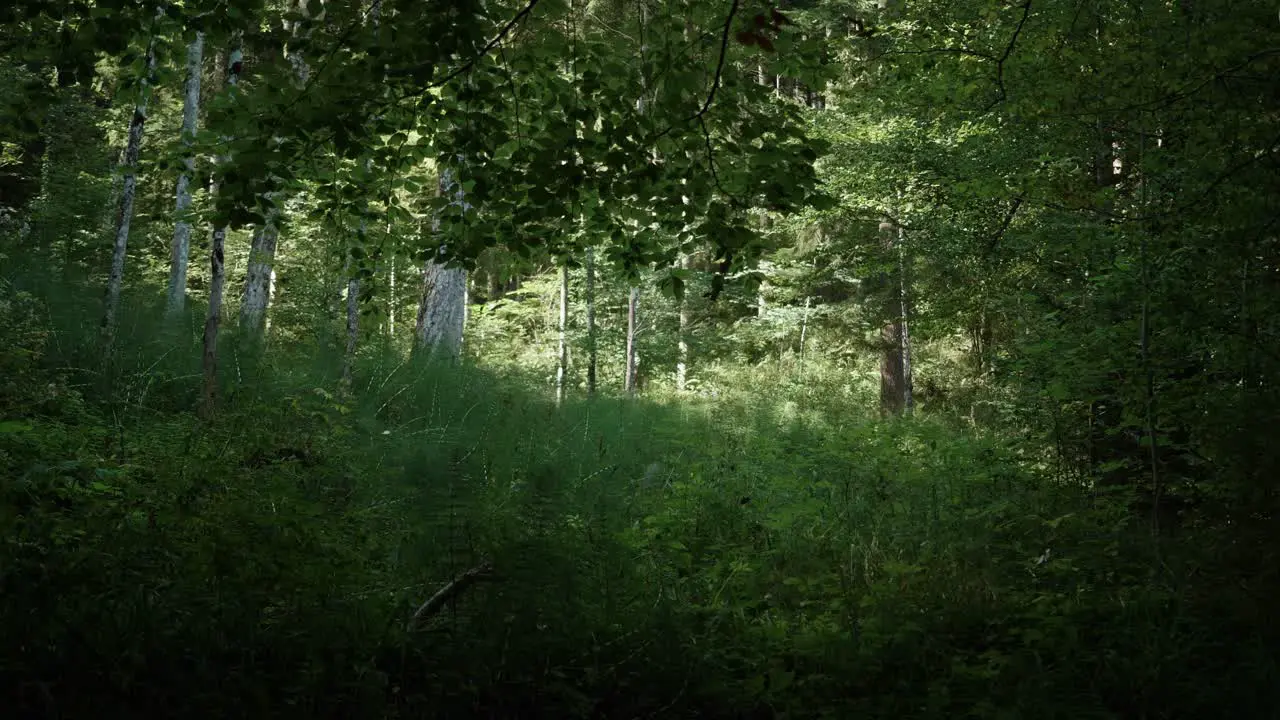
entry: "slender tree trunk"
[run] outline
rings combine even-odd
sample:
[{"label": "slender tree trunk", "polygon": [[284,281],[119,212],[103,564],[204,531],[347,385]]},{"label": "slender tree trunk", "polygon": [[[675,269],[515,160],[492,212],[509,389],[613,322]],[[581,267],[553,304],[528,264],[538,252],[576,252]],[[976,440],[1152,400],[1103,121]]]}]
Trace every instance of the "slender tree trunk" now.
[{"label": "slender tree trunk", "polygon": [[184,309],[192,226],[184,216],[191,206],[192,198],[190,183],[195,170],[195,159],[189,148],[197,128],[199,107],[204,36],[202,32],[197,31],[187,50],[186,75],[184,94],[182,134],[184,144],[188,146],[188,153],[183,162],[183,169],[177,181],[175,211],[177,217],[171,249],[170,270],[167,293],[166,314],[170,320],[176,318]]},{"label": "slender tree trunk", "polygon": [[806,295],[803,316],[802,314],[799,339],[798,360],[798,376],[803,381],[805,367],[806,351],[807,328],[810,312],[812,298]]},{"label": "slender tree trunk", "polygon": [[[346,322],[346,343],[342,371],[342,382],[345,387],[350,387],[353,366],[359,335],[359,308],[360,282],[358,273],[349,273],[347,283]],[[365,20],[376,30],[379,26],[382,0],[373,0]],[[362,247],[366,244],[367,234],[367,217],[361,217],[356,244]],[[363,167],[366,179],[372,178],[372,158],[365,157]],[[369,204],[366,196],[363,202],[367,214]],[[301,4],[305,5],[305,0],[301,0]]]},{"label": "slender tree trunk", "polygon": [[899,285],[902,369],[903,383],[903,405],[905,413],[910,415],[914,407],[912,366],[911,359],[911,346],[909,330],[909,319],[910,313],[909,290],[910,286],[903,244],[903,228],[897,227],[897,244],[899,255]]},{"label": "slender tree trunk", "polygon": [[559,318],[558,361],[556,384],[556,398],[557,404],[562,404],[566,395],[566,389],[569,357],[568,348],[569,270],[567,263],[561,265],[559,296]]},{"label": "slender tree trunk", "polygon": [[[682,295],[679,301],[678,351],[676,379],[677,391],[682,393],[686,391],[689,350],[687,339],[689,320],[689,310],[686,298]],[[684,255],[681,259],[680,264],[681,269],[687,270],[690,265],[690,259],[688,255]]]},{"label": "slender tree trunk", "polygon": [[[225,289],[225,271],[224,254],[227,229],[226,225],[215,228],[212,236],[211,251],[211,274],[209,302],[203,336],[202,368],[203,372],[203,395],[200,413],[207,418],[212,416],[216,403],[217,375],[217,342]],[[242,60],[242,54],[238,46],[229,54],[227,84],[233,92],[238,81]],[[211,194],[216,194],[216,187],[211,190]],[[224,163],[230,158],[221,158]]]},{"label": "slender tree trunk", "polygon": [[[295,76],[296,81],[299,87],[305,86],[309,80],[310,74],[309,66],[303,53],[296,47],[286,47],[286,55]],[[286,21],[284,29],[296,38],[301,34],[302,26],[302,21],[295,22],[291,25]],[[298,0],[295,9],[303,15],[309,17],[308,8],[308,0]]]},{"label": "slender tree trunk", "polygon": [[397,294],[396,258],[393,251],[389,261],[389,279],[388,302],[388,334],[391,338],[395,337],[396,330],[397,310],[398,301]]},{"label": "slender tree trunk", "polygon": [[[358,343],[359,329],[359,306],[360,284],[358,273],[353,266],[353,259],[349,253],[346,265],[347,284],[346,297],[346,341],[342,369],[342,381],[344,385],[349,387],[351,379],[352,367]],[[367,223],[362,217],[357,235],[357,245],[362,247],[365,243]]]},{"label": "slender tree trunk", "polygon": [[148,89],[156,63],[154,37],[148,44],[145,75],[141,82],[140,92],[130,121],[126,146],[121,162],[123,185],[117,220],[112,259],[107,289],[107,297],[103,323],[104,344],[108,351],[114,346],[119,305],[122,290],[123,278],[129,232],[134,209],[137,183],[137,168],[147,117]]},{"label": "slender tree trunk", "polygon": [[202,369],[203,373],[203,391],[202,414],[206,417],[212,416],[216,405],[217,387],[217,343],[225,286],[225,273],[224,254],[227,229],[224,225],[213,232],[211,244],[211,273],[209,303],[203,335]]},{"label": "slender tree trunk", "polygon": [[636,390],[637,354],[636,338],[637,332],[637,322],[639,298],[639,288],[634,286],[630,290],[628,303],[626,348],[624,386],[625,391],[630,395],[634,395]]},{"label": "slender tree trunk", "polygon": [[[881,383],[880,405],[881,413],[885,415],[900,415],[905,409],[906,385],[903,340],[903,328],[900,302],[889,302],[888,306],[893,319],[884,325],[881,332],[882,352],[880,373]],[[890,250],[895,247],[894,238],[897,230],[892,223],[886,221],[880,224],[880,230],[885,247]],[[900,301],[900,288],[899,292],[891,293]]]},{"label": "slender tree trunk", "polygon": [[[271,302],[273,270],[278,246],[278,227],[281,210],[285,198],[276,193],[267,196],[274,206],[267,213],[262,225],[255,229],[252,240],[240,313],[240,327],[252,345],[260,342],[266,326],[266,316]],[[294,46],[286,49],[287,58],[294,72],[295,85],[303,89],[309,81],[309,67],[302,52]],[[295,39],[302,34],[302,21],[289,28]],[[307,11],[307,0],[300,0],[295,8],[305,15]]]},{"label": "slender tree trunk", "polygon": [[597,347],[595,313],[595,275],[594,248],[589,246],[586,250],[585,276],[585,294],[588,354],[587,379],[587,396],[594,396],[597,385]]},{"label": "slender tree trunk", "polygon": [[[417,317],[415,350],[433,355],[443,355],[455,362],[460,358],[465,322],[467,283],[464,269],[429,260],[424,264],[422,290]],[[442,169],[436,191],[443,195],[454,195],[451,204],[461,204],[464,210],[468,209],[463,191],[448,169]],[[439,237],[441,226],[437,217],[433,223],[433,232]],[[446,246],[441,244],[438,253],[443,256]]]},{"label": "slender tree trunk", "polygon": [[359,297],[360,287],[358,278],[353,277],[348,280],[348,287],[346,307],[346,342],[344,368],[344,379],[349,385],[351,378],[352,367],[356,350],[359,330]]}]

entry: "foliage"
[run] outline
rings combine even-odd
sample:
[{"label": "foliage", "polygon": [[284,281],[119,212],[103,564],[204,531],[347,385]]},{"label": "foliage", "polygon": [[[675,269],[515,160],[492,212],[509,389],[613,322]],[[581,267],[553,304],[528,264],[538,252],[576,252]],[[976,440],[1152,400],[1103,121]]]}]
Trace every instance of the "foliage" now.
[{"label": "foliage", "polygon": [[[212,426],[197,420],[165,394],[194,395],[193,381],[142,353],[134,361],[152,368],[153,391],[111,404],[67,390],[83,371],[44,339],[65,331],[42,324],[40,307],[27,298],[6,313],[6,340],[23,349],[5,368],[31,388],[60,387],[54,398],[7,405],[3,431],[3,688],[18,714],[124,713],[152,709],[209,717],[239,712],[278,716],[499,715],[594,717],[849,716],[1203,716],[1228,703],[1243,716],[1265,716],[1276,666],[1262,583],[1244,593],[1214,579],[1232,571],[1194,540],[1153,558],[1146,533],[1130,531],[1124,506],[1094,502],[1036,472],[1007,440],[953,430],[929,420],[875,423],[827,393],[802,414],[742,397],[709,401],[703,410],[598,399],[559,408],[481,370],[397,367],[369,356],[359,374],[371,381],[353,404],[317,388],[332,382],[297,369],[244,395]],[[416,606],[456,574],[483,560],[497,571],[416,630],[404,629]]]},{"label": "foliage", "polygon": [[[1262,2],[823,0],[777,6],[753,0],[441,2],[17,0],[0,7],[0,702],[17,717],[125,716],[719,718],[774,717],[1273,717],[1280,683],[1277,554],[1277,335],[1275,7]],[[281,226],[263,338],[231,328],[209,344],[210,228],[225,226],[230,317],[255,229]],[[469,269],[465,357],[449,366],[412,352],[415,312],[431,294],[422,268],[437,259]],[[145,124],[119,327],[106,352],[96,320],[120,201],[119,146]],[[174,182],[191,154],[193,251],[184,312],[166,315],[158,296],[173,266]],[[183,48],[200,31],[208,49],[198,133],[181,136]],[[639,348],[638,393],[622,396],[626,347]],[[628,338],[627,302],[638,294],[637,335]],[[559,368],[562,308],[569,364]],[[569,392],[552,403],[560,369]]]}]

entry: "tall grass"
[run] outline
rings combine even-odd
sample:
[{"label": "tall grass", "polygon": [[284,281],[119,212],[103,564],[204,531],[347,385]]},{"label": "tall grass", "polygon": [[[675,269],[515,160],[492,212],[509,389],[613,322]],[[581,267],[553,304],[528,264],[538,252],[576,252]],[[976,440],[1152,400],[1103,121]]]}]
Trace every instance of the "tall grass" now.
[{"label": "tall grass", "polygon": [[[736,392],[731,367],[718,375],[724,394],[691,402],[577,398],[557,408],[536,380],[479,366],[443,367],[411,363],[394,347],[369,346],[360,356],[353,394],[339,392],[337,360],[317,344],[277,344],[251,357],[228,335],[219,412],[207,423],[191,412],[198,388],[194,320],[177,332],[153,326],[150,300],[134,300],[110,364],[97,357],[92,301],[65,289],[20,296],[10,283],[0,329],[6,384],[0,412],[0,692],[16,716],[163,715],[213,717],[1215,717],[1269,717],[1276,692],[1276,634],[1260,589],[1224,587],[1210,553],[1189,540],[1153,555],[1122,509],[1042,476],[1021,460],[1016,441],[920,418],[884,422],[867,417],[855,392],[812,392],[835,375],[767,394]],[[425,601],[470,571],[475,578],[414,622]]]}]

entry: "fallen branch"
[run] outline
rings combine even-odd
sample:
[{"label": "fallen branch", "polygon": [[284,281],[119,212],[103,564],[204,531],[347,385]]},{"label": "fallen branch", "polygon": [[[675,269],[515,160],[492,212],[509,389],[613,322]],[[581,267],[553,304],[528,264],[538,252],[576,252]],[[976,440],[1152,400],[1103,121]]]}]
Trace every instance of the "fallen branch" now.
[{"label": "fallen branch", "polygon": [[457,576],[419,606],[413,615],[409,623],[409,629],[412,629],[424,620],[429,618],[437,613],[452,599],[456,597],[466,589],[477,582],[483,580],[493,579],[493,567],[488,561],[468,570]]}]

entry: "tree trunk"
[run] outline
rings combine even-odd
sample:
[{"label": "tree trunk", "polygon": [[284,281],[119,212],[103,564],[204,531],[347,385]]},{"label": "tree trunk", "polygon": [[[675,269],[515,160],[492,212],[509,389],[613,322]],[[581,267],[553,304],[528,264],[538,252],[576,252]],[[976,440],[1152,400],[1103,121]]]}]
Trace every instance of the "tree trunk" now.
[{"label": "tree trunk", "polygon": [[[429,259],[424,265],[422,293],[417,316],[415,350],[434,356],[442,355],[455,362],[460,358],[465,321],[467,281],[465,269],[449,266]],[[465,194],[448,169],[441,169],[436,191],[442,195],[454,195],[450,204],[459,204],[465,210],[469,208],[465,200]],[[434,234],[439,237],[441,225],[438,216],[433,223]],[[441,243],[438,255],[443,256],[447,247]]]},{"label": "tree trunk", "polygon": [[[345,386],[349,386],[351,378],[351,369],[358,343],[359,329],[359,306],[360,282],[357,268],[353,268],[353,259],[349,252],[346,267],[347,285],[346,298],[346,341],[342,369],[342,381]],[[356,245],[363,248],[366,238],[367,220],[362,217],[357,234]],[[366,160],[366,169],[371,165],[370,161]]]},{"label": "tree trunk", "polygon": [[[360,282],[358,273],[353,272],[348,275],[347,284],[346,323],[346,342],[342,370],[342,385],[349,389],[351,383],[352,371],[359,334],[359,308]],[[373,0],[365,20],[376,30],[379,26],[381,7],[381,0]],[[367,238],[367,217],[361,217],[357,234],[357,245],[363,248]],[[365,157],[363,170],[367,181],[372,175],[372,158]],[[363,202],[366,215],[369,205],[367,196]],[[305,8],[305,0],[301,0],[300,4]]]},{"label": "tree trunk", "polygon": [[359,295],[360,289],[359,280],[354,271],[350,271],[347,283],[346,312],[346,342],[342,367],[341,382],[344,388],[350,388],[352,377],[352,371],[359,333]]},{"label": "tree trunk", "polygon": [[216,402],[217,374],[216,350],[225,285],[224,251],[227,229],[224,225],[213,232],[211,247],[211,274],[209,303],[203,335],[202,369],[204,390],[203,394],[202,413],[206,418],[212,416]]},{"label": "tree trunk", "polygon": [[123,185],[116,228],[103,323],[104,344],[108,351],[114,346],[118,311],[122,288],[128,238],[134,208],[137,183],[136,173],[147,116],[148,88],[156,63],[154,37],[148,44],[146,56],[146,68],[139,94],[129,126],[126,146],[121,163],[123,178]]},{"label": "tree trunk", "polygon": [[[686,391],[689,353],[687,338],[689,319],[688,302],[683,294],[679,300],[678,353],[676,373],[676,390],[682,393]],[[681,259],[680,264],[681,269],[688,269],[690,265],[690,259],[688,255],[684,255]]]},{"label": "tree trunk", "polygon": [[[299,87],[305,87],[310,77],[309,66],[302,52],[295,47],[291,46],[286,48],[287,59],[294,72],[296,82]],[[295,38],[299,36],[302,25],[302,21],[295,22],[290,26],[286,20],[285,29]],[[309,17],[308,8],[308,0],[297,0],[296,10],[304,16]]]},{"label": "tree trunk", "polygon": [[423,291],[418,312],[416,334],[416,350],[434,355],[443,355],[455,362],[460,359],[465,320],[466,270],[428,260],[423,269]]},{"label": "tree trunk", "polygon": [[[203,398],[200,413],[206,418],[211,417],[215,409],[217,381],[216,350],[225,286],[225,273],[224,252],[227,229],[225,225],[215,229],[212,236],[210,295],[203,336],[202,368],[203,372]],[[229,54],[227,84],[233,91],[238,82],[242,59],[242,51],[237,47]],[[211,194],[216,193],[216,187],[211,189]],[[223,163],[230,158],[222,158]]]},{"label": "tree trunk", "polygon": [[597,385],[597,352],[595,310],[595,275],[594,248],[588,246],[586,250],[585,283],[585,294],[588,353],[587,380],[587,396],[594,396]]},{"label": "tree trunk", "polygon": [[[177,217],[171,249],[170,271],[167,292],[166,315],[172,320],[180,314],[184,307],[192,225],[184,216],[191,206],[192,200],[190,184],[195,168],[195,159],[189,149],[177,182],[175,210]],[[189,147],[197,128],[199,106],[204,35],[198,31],[187,49],[186,76],[184,91],[182,135],[184,144]]]},{"label": "tree trunk", "polygon": [[[900,287],[897,292],[891,292],[891,296],[896,295],[899,302],[888,302],[888,310],[893,319],[883,326],[881,333],[882,351],[880,374],[881,381],[880,406],[882,415],[900,415],[904,411],[906,403],[906,385],[903,337],[903,326],[901,314]],[[896,228],[891,222],[881,222],[879,227],[885,249],[892,250],[895,246]]]},{"label": "tree trunk", "polygon": [[278,214],[276,210],[267,212],[266,223],[256,228],[252,238],[239,321],[241,329],[253,343],[261,338],[270,301],[271,289],[271,279],[278,238],[278,230],[276,226]]},{"label": "tree trunk", "polygon": [[628,306],[628,319],[626,345],[624,388],[629,395],[634,395],[636,390],[637,352],[636,342],[639,295],[638,287],[633,286],[630,290]]},{"label": "tree trunk", "polygon": [[559,309],[558,363],[556,382],[556,404],[562,404],[565,398],[569,355],[568,350],[568,317],[569,295],[569,269],[567,263],[561,266]]},{"label": "tree trunk", "polygon": [[397,310],[398,301],[397,296],[397,289],[396,260],[395,253],[392,252],[389,262],[388,317],[388,334],[390,338],[394,338],[396,330]]},{"label": "tree trunk", "polygon": [[905,413],[911,415],[914,406],[913,383],[909,326],[910,307],[909,300],[909,289],[910,285],[905,256],[905,251],[902,244],[903,234],[902,227],[897,227],[897,245],[899,256],[899,284],[902,368],[903,372],[903,405]]},{"label": "tree trunk", "polygon": [[799,337],[798,360],[798,377],[803,381],[805,365],[807,330],[812,298],[806,295],[805,301],[804,310],[801,320],[801,324]]},{"label": "tree trunk", "polygon": [[[252,241],[240,314],[240,326],[252,345],[260,342],[266,326],[266,315],[270,306],[274,263],[278,244],[278,222],[284,198],[275,194],[267,196],[274,205],[267,213],[263,224],[255,229]],[[305,88],[309,79],[309,67],[301,51],[294,47],[286,48],[287,58],[294,72],[295,85],[299,88]],[[300,20],[288,29],[295,38],[299,37],[303,28]],[[307,0],[299,0],[296,9],[303,14],[307,14]]]}]

